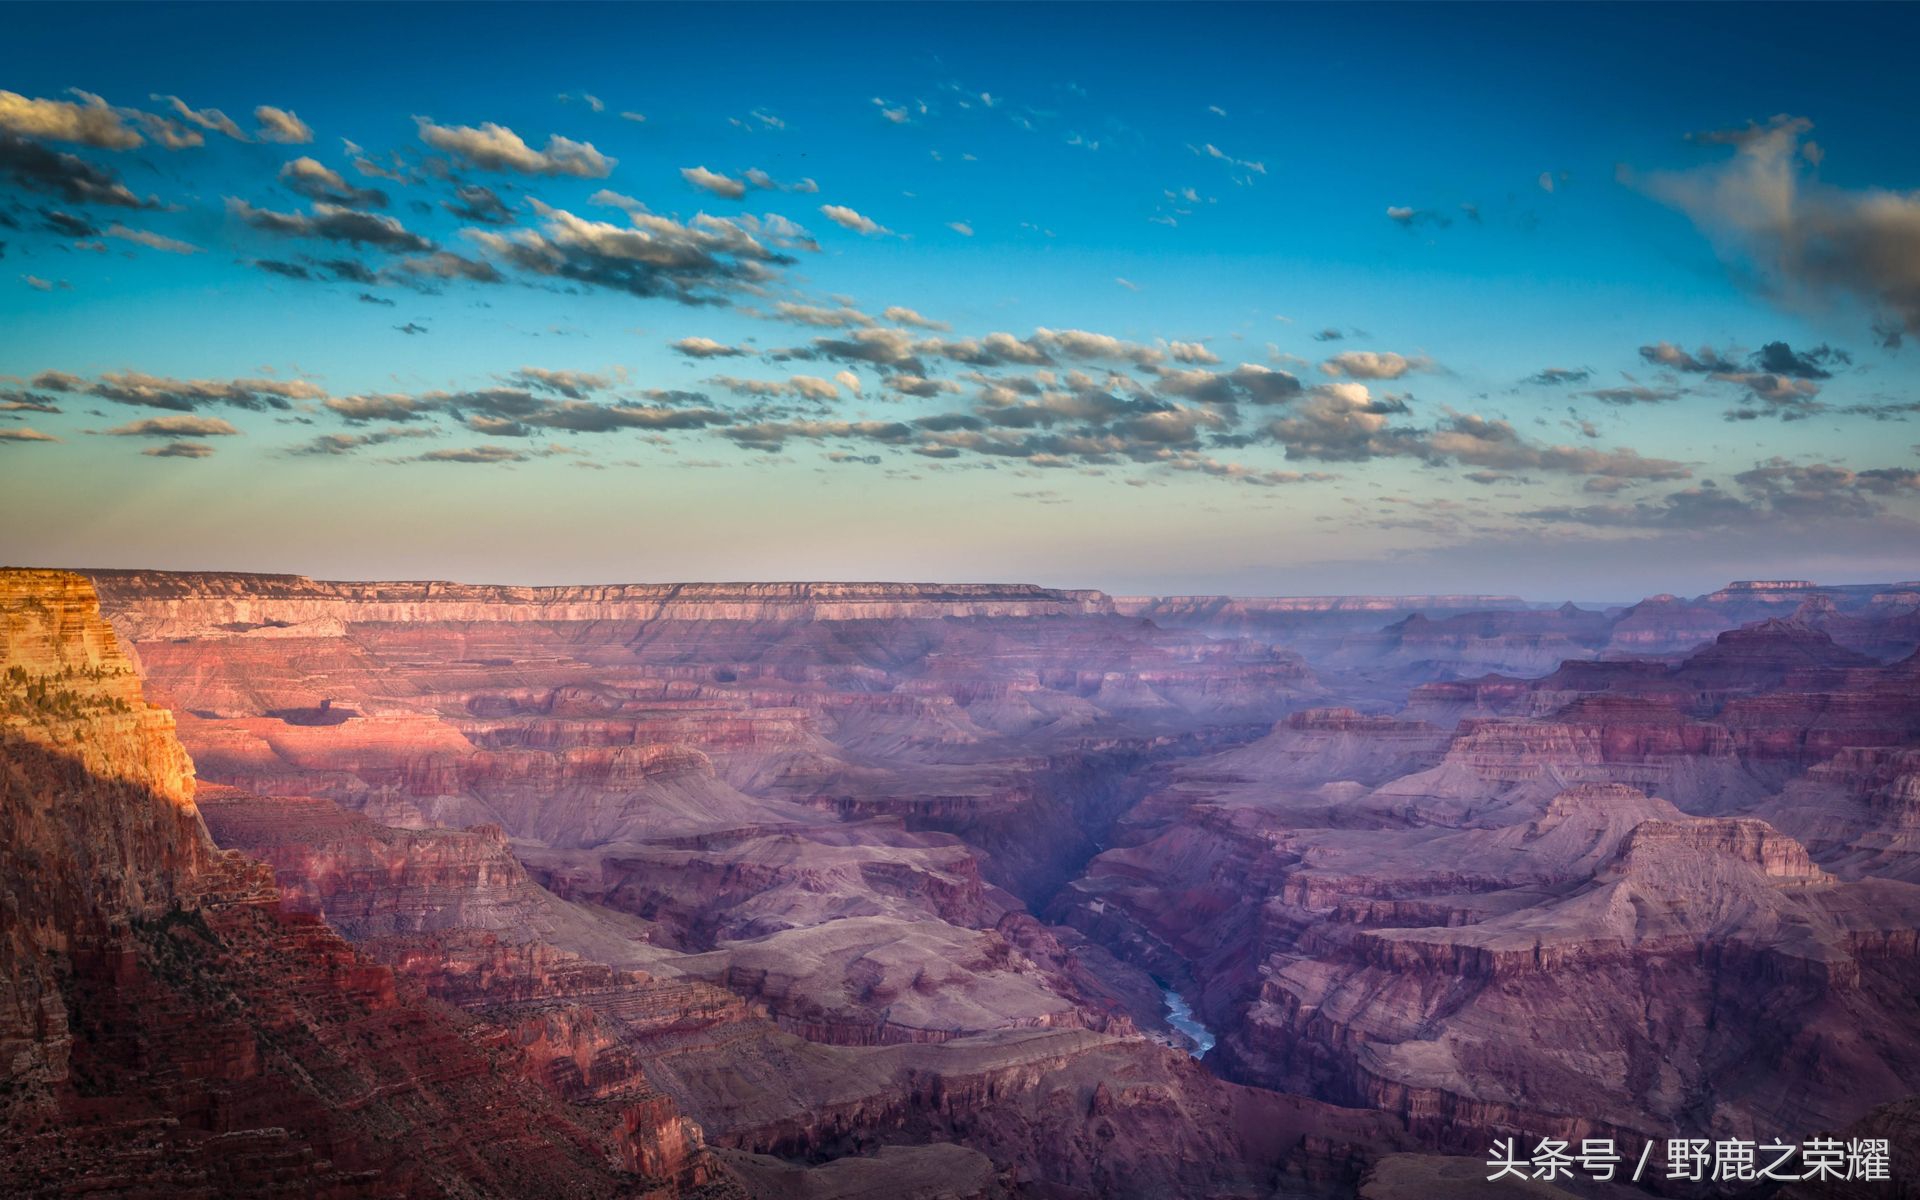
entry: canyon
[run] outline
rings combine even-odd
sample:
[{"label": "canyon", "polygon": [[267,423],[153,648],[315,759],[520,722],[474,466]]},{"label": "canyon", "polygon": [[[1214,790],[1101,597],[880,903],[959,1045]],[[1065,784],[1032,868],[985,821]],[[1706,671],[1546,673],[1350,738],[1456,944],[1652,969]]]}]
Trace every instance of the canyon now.
[{"label": "canyon", "polygon": [[1909,1111],[1920,1064],[1920,583],[1833,587],[1780,579],[1618,605],[1529,603],[1513,597],[1123,597],[1026,585],[706,584],[528,588],[208,573],[3,570],[5,822],[4,1188],[8,1193],[693,1196],[1418,1196],[1460,1191],[1496,1137],[1796,1137]]}]

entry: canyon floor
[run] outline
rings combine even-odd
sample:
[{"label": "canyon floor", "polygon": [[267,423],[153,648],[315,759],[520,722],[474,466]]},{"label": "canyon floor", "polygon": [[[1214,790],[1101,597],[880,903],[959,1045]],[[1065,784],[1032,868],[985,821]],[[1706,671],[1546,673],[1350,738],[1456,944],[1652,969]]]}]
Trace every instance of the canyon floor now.
[{"label": "canyon floor", "polygon": [[[0,936],[0,1191],[6,1194],[697,1197],[1413,1197],[1478,1194],[1494,1139],[1800,1138],[1833,1130],[1912,1130],[1920,1063],[1920,584],[1739,583],[1705,596],[1586,606],[1497,596],[1281,598],[1133,597],[999,585],[745,584],[525,588],[203,573],[1,570]],[[1625,1195],[1619,1187],[1533,1182],[1512,1195]]]}]

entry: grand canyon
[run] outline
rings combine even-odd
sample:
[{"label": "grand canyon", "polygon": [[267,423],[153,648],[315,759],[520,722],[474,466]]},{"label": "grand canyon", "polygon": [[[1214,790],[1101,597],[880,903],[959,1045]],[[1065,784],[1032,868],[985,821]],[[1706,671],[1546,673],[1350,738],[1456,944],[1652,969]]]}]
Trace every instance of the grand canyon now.
[{"label": "grand canyon", "polygon": [[[1495,1139],[1801,1138],[1825,1131],[1913,1128],[1920,1026],[1920,585],[1763,581],[1602,609],[1486,596],[1294,598],[1124,597],[1023,585],[757,584],[521,588],[442,583],[337,583],[268,574],[15,570],[0,573],[5,679],[5,1168],[7,1194],[777,1197],[1420,1196],[1471,1194]],[[1529,1195],[1600,1193],[1535,1182]]]}]

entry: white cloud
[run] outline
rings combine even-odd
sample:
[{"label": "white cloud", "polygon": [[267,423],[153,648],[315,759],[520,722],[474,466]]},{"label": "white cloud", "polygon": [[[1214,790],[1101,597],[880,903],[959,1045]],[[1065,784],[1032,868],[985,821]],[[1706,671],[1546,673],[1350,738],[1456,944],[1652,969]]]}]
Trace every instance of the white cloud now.
[{"label": "white cloud", "polygon": [[166,102],[182,119],[202,128],[217,131],[232,139],[243,142],[252,141],[235,122],[218,108],[193,109],[177,96],[154,94],[149,98],[156,102]]},{"label": "white cloud", "polygon": [[1262,162],[1236,158],[1226,153],[1212,143],[1205,143],[1198,147],[1190,147],[1195,154],[1223,161],[1231,165],[1256,174],[1265,175],[1268,171]]},{"label": "white cloud", "polygon": [[141,146],[144,140],[139,133],[125,124],[120,113],[98,96],[74,89],[73,94],[81,98],[81,103],[31,98],[10,91],[0,90],[0,129],[29,138],[78,143],[106,149],[122,150]]},{"label": "white cloud", "polygon": [[736,357],[745,355],[747,351],[741,348],[725,344],[705,336],[691,336],[679,340],[673,343],[673,349],[682,354],[694,358]]},{"label": "white cloud", "polygon": [[265,141],[290,144],[305,144],[314,141],[313,130],[293,112],[266,105],[255,107],[254,116],[259,125],[258,136]]},{"label": "white cloud", "polygon": [[681,168],[680,173],[685,182],[724,198],[738,199],[744,196],[747,187],[744,182],[710,170],[703,166]]},{"label": "white cloud", "polygon": [[837,205],[822,205],[819,211],[838,225],[866,236],[890,235],[893,231],[848,207]]},{"label": "white cloud", "polygon": [[944,331],[950,328],[947,324],[924,316],[912,308],[897,305],[887,307],[882,313],[883,318],[896,324],[931,330]]},{"label": "white cloud", "polygon": [[550,136],[543,150],[534,150],[515,131],[489,121],[477,127],[439,126],[427,117],[415,116],[421,139],[435,148],[456,155],[480,167],[542,175],[606,178],[618,161],[600,153],[594,146],[556,135]]},{"label": "white cloud", "polygon": [[1890,348],[1898,344],[1901,331],[1920,335],[1920,193],[1875,188],[1845,189],[1820,183],[1810,172],[1816,160],[1826,156],[1805,138],[1813,123],[1782,115],[1766,124],[1694,135],[1694,142],[1734,147],[1732,159],[1687,171],[1658,173],[1641,178],[1622,168],[1621,180],[1686,213],[1726,259],[1758,274],[1774,292],[1801,301],[1849,294],[1865,302],[1877,318],[1875,331]]},{"label": "white cloud", "polygon": [[1422,357],[1409,358],[1397,353],[1368,351],[1347,351],[1333,356],[1322,363],[1320,369],[1325,374],[1336,377],[1344,376],[1355,379],[1396,379],[1411,372],[1432,370],[1432,361]]},{"label": "white cloud", "polygon": [[108,236],[144,245],[150,248],[170,253],[188,255],[203,252],[203,248],[189,243],[148,231],[131,229],[117,223],[112,225],[105,231]]}]

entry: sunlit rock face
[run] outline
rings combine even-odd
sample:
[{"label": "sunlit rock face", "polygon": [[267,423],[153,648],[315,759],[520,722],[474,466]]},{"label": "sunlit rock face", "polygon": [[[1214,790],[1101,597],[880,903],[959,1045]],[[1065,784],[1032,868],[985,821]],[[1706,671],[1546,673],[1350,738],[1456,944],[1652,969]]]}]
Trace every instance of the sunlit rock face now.
[{"label": "sunlit rock face", "polygon": [[0,671],[6,678],[8,727],[73,757],[93,775],[139,785],[173,807],[191,815],[193,799],[193,766],[175,738],[172,712],[144,700],[139,676],[108,623],[101,618],[91,584],[78,575],[57,571],[9,570],[0,572],[0,611],[6,622],[0,638]]}]

